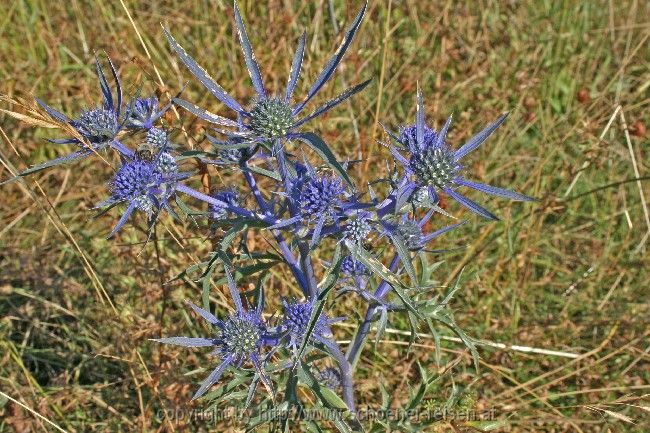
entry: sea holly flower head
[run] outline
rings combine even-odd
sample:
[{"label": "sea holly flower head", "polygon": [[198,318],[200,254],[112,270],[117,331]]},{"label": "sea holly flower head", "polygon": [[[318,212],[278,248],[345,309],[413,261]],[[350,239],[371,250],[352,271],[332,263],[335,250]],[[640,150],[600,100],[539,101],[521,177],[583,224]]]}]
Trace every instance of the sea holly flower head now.
[{"label": "sea holly flower head", "polygon": [[423,247],[424,236],[421,227],[417,222],[410,219],[404,219],[397,224],[396,231],[396,235],[401,238],[408,249],[413,250],[419,249]]},{"label": "sea holly flower head", "polygon": [[[405,168],[406,176],[398,188],[394,198],[396,202],[426,203],[422,196],[422,189],[429,193],[429,204],[438,202],[438,193],[442,191],[470,210],[488,219],[497,220],[496,216],[475,202],[457,192],[457,187],[469,187],[485,193],[515,200],[530,201],[535,199],[519,193],[466,180],[460,160],[486,140],[506,119],[507,113],[502,115],[493,123],[477,134],[457,150],[453,150],[446,144],[446,136],[452,120],[450,116],[439,132],[434,130],[425,123],[423,98],[418,85],[417,94],[417,112],[415,124],[402,128],[399,135],[387,131],[400,147],[391,147],[391,154]],[[415,200],[411,198],[417,190],[419,196]],[[401,155],[400,150],[406,150],[408,155]]]},{"label": "sea holly flower head", "polygon": [[263,342],[263,335],[265,331],[265,327],[260,317],[259,318],[255,313],[248,313],[238,314],[229,317],[225,320],[217,323],[218,332],[214,342],[218,344],[219,350],[222,356],[232,356],[233,361],[236,365],[240,365],[253,354],[258,352]]},{"label": "sea holly flower head", "polygon": [[382,220],[381,224],[384,229],[384,235],[387,235],[395,244],[399,243],[409,250],[414,251],[418,251],[423,249],[434,239],[466,223],[466,221],[461,221],[455,224],[449,225],[430,233],[424,233],[423,228],[434,213],[433,208],[421,219],[417,221],[409,218],[408,214],[404,214],[395,221]]},{"label": "sea holly flower head", "polygon": [[270,139],[286,136],[294,122],[293,113],[292,108],[285,102],[279,98],[273,98],[271,99],[262,99],[258,101],[250,112],[251,116],[249,126],[252,131],[259,136]]},{"label": "sea holly flower head", "polygon": [[[282,299],[283,313],[283,318],[281,328],[287,335],[289,347],[295,350],[302,344],[308,330],[309,322],[315,303],[313,300],[309,301],[289,301]],[[335,320],[329,319],[325,313],[321,313],[317,320],[311,336],[315,341],[321,341],[332,337],[331,327],[330,326]]]},{"label": "sea holly flower head", "polygon": [[105,144],[116,137],[121,128],[120,122],[118,118],[118,113],[114,110],[101,107],[82,112],[78,119],[72,120],[69,122],[79,133],[83,137],[91,143],[97,145]]},{"label": "sea holly flower head", "polygon": [[61,157],[33,166],[18,175],[23,176],[54,166],[79,160],[107,147],[111,147],[123,156],[128,157],[132,156],[133,152],[117,140],[117,136],[124,126],[125,122],[122,115],[122,90],[120,81],[113,63],[108,59],[110,70],[116,86],[115,95],[109,85],[98,57],[96,57],[96,69],[103,98],[103,103],[95,108],[83,111],[77,119],[72,119],[53,108],[37,97],[36,102],[46,111],[49,116],[61,123],[66,124],[75,129],[77,136],[68,138],[47,140],[56,144],[74,144],[78,146],[78,150]]},{"label": "sea holly flower head", "polygon": [[188,347],[214,347],[213,353],[219,355],[222,361],[204,381],[194,395],[193,400],[202,396],[213,384],[217,382],[225,371],[228,366],[239,368],[247,361],[251,361],[257,370],[266,377],[261,368],[261,349],[265,341],[266,328],[259,311],[249,312],[241,310],[223,320],[219,319],[211,313],[188,301],[191,308],[213,326],[214,333],[211,337],[203,338],[181,337],[170,337],[153,340],[161,343],[177,345]]},{"label": "sea holly flower head", "polygon": [[162,108],[159,108],[159,103],[158,98],[154,96],[151,96],[146,98],[135,98],[130,103],[130,111],[127,119],[126,126],[133,129],[144,129],[148,130],[153,128],[154,123],[158,120],[168,111],[172,104],[168,104]]},{"label": "sea holly flower head", "polygon": [[367,8],[367,2],[358,14],[347,31],[342,43],[328,62],[309,90],[305,99],[296,104],[291,104],[293,93],[300,75],[306,42],[306,34],[302,34],[293,58],[286,90],[282,96],[273,97],[268,95],[258,64],[251,45],[245,24],[236,1],[234,1],[234,11],[236,27],[244,58],[256,95],[252,107],[248,110],[225,91],[178,43],[165,28],[165,34],[172,48],[193,75],[219,100],[236,113],[244,121],[237,121],[217,115],[180,98],[174,98],[174,102],[207,122],[223,127],[238,128],[237,135],[253,142],[266,142],[278,139],[292,139],[301,137],[299,130],[300,126],[335,107],[367,86],[371,80],[363,82],[348,89],[337,97],[327,102],[303,118],[298,117],[305,107],[325,84],[330,80],[357,32]]},{"label": "sea holly flower head", "polygon": [[155,190],[162,182],[162,174],[156,169],[156,165],[149,161],[142,159],[136,159],[126,163],[119,169],[111,183],[112,199],[116,201],[126,201],[134,203],[136,208],[149,214],[152,213],[154,206],[154,199],[149,195],[150,191]]},{"label": "sea holly flower head", "polygon": [[133,159],[125,161],[108,185],[111,191],[111,197],[99,206],[113,205],[124,202],[129,206],[109,236],[110,237],[117,233],[126,222],[133,211],[137,209],[147,214],[150,219],[162,209],[171,210],[168,201],[175,191],[176,184],[188,175],[179,172],[177,163],[174,157],[163,149],[159,150],[157,154],[153,154],[148,150],[139,149]]},{"label": "sea holly flower head", "polygon": [[[71,119],[51,107],[38,98],[37,101],[51,117],[63,123],[67,123],[72,126],[85,141],[89,142],[93,149],[97,150],[111,144],[125,124],[122,115],[122,92],[121,83],[113,64],[108,57],[110,69],[116,86],[115,95],[109,85],[98,57],[96,57],[95,67],[103,97],[102,105],[84,111],[75,119]],[[85,142],[76,138],[51,141],[61,143],[78,144],[83,150],[89,150]]]},{"label": "sea holly flower head", "polygon": [[[432,141],[424,141],[424,146],[413,149],[409,162],[409,169],[415,176],[419,185],[426,188],[430,186],[440,190],[450,185],[458,172],[462,167],[454,161],[453,154],[445,147],[444,142],[440,145],[436,145],[436,134],[425,125],[425,129],[432,132],[429,134],[425,134],[425,138],[432,138]],[[413,127],[408,129],[414,129]]]},{"label": "sea holly flower head", "polygon": [[368,275],[369,272],[365,265],[359,261],[354,259],[350,254],[342,259],[340,270],[343,275],[349,277],[354,277]]},{"label": "sea holly flower head", "polygon": [[[238,193],[233,189],[229,189],[225,190],[216,190],[211,193],[211,196],[224,203],[230,205],[237,205],[238,201]],[[211,213],[210,217],[215,220],[222,220],[227,218],[230,213],[224,205],[209,204],[209,208]]]},{"label": "sea holly flower head", "polygon": [[317,175],[308,179],[302,187],[299,198],[299,205],[304,218],[312,218],[317,219],[325,215],[330,215],[334,212],[336,208],[341,206],[341,202],[340,198],[346,190],[342,181],[337,177],[325,175]]},{"label": "sea holly flower head", "polygon": [[163,129],[156,128],[152,127],[147,132],[146,139],[146,143],[156,148],[163,149],[167,148],[169,145],[169,138],[167,132]]},{"label": "sea holly flower head", "polygon": [[214,384],[218,381],[228,367],[240,368],[245,362],[251,362],[267,389],[271,389],[271,384],[263,368],[263,356],[262,349],[264,345],[271,345],[273,340],[268,331],[262,316],[262,305],[250,312],[244,309],[232,275],[229,269],[225,267],[229,290],[235,304],[236,311],[224,320],[219,319],[210,312],[199,307],[188,301],[189,306],[213,327],[215,333],[208,338],[174,337],[163,338],[153,340],[161,343],[191,347],[214,347],[213,353],[220,356],[221,362],[204,381],[194,395],[193,400],[200,397]]},{"label": "sea holly flower head", "polygon": [[339,370],[335,368],[331,367],[326,367],[318,372],[317,377],[319,383],[323,385],[332,390],[337,391],[341,386],[341,375]]},{"label": "sea holly flower head", "polygon": [[343,230],[343,239],[348,240],[355,244],[360,244],[365,241],[373,230],[369,212],[359,212],[347,221]]}]

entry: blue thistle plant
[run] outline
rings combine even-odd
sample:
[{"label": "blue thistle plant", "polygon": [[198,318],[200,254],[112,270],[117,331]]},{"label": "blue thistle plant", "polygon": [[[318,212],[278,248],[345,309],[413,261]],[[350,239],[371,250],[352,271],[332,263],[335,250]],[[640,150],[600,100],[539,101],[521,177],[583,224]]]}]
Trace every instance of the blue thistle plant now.
[{"label": "blue thistle plant", "polygon": [[49,141],[56,144],[76,144],[80,149],[67,155],[31,167],[20,174],[22,176],[36,172],[46,168],[81,159],[106,148],[111,147],[123,156],[133,156],[133,151],[126,147],[117,138],[118,134],[124,127],[129,114],[122,115],[122,90],[120,81],[112,61],[108,58],[111,74],[116,84],[115,98],[106,78],[98,57],[96,57],[96,69],[103,98],[102,104],[95,108],[84,111],[76,119],[72,119],[51,107],[40,99],[36,98],[39,105],[54,119],[62,123],[70,125],[77,133],[79,137],[60,139],[50,139]]},{"label": "blue thistle plant", "polygon": [[175,98],[173,102],[202,119],[220,127],[243,128],[242,131],[227,133],[241,137],[251,143],[266,142],[283,138],[290,139],[301,138],[299,128],[316,117],[330,110],[366,87],[372,80],[367,80],[348,89],[335,98],[327,102],[302,118],[299,117],[304,108],[333,75],[358,30],[367,7],[367,2],[353,21],[338,49],[330,59],[309,90],[305,99],[294,105],[290,104],[299,77],[306,44],[306,32],[301,35],[294,56],[286,90],[283,96],[270,96],[265,88],[259,66],[254,55],[245,25],[236,1],[234,1],[234,12],[237,31],[245,62],[256,93],[256,97],[250,109],[246,109],[223,89],[186,51],[172,36],[167,28],[163,30],[172,48],[193,75],[207,88],[209,92],[245,121],[240,122],[214,114],[180,98]]},{"label": "blue thistle plant", "polygon": [[[406,175],[396,195],[408,201],[417,190],[416,202],[424,203],[423,189],[427,190],[431,203],[438,203],[438,192],[442,191],[473,212],[488,219],[499,220],[496,216],[482,206],[457,192],[457,187],[468,187],[492,195],[520,201],[534,201],[535,199],[520,193],[468,180],[463,175],[460,160],[484,142],[506,119],[507,113],[500,116],[495,122],[488,126],[455,151],[446,144],[446,136],[452,120],[451,115],[440,131],[436,131],[425,124],[423,98],[418,86],[417,95],[417,112],[415,124],[402,128],[399,134],[387,131],[400,147],[391,147],[392,156],[404,167]],[[401,155],[400,150],[407,150],[407,156]]]},{"label": "blue thistle plant", "polygon": [[[425,320],[435,335],[434,321],[454,331],[477,358],[474,342],[454,323],[452,311],[446,307],[457,287],[443,297],[428,297],[433,266],[429,266],[425,253],[430,241],[464,223],[463,221],[426,234],[424,227],[436,212],[450,216],[437,205],[441,191],[484,218],[497,219],[493,214],[457,191],[462,186],[514,200],[534,200],[526,195],[467,180],[461,160],[484,141],[505,121],[505,114],[455,151],[446,142],[451,116],[438,132],[425,123],[423,98],[418,85],[416,122],[393,132],[386,130],[396,144],[390,150],[396,161],[387,179],[372,179],[368,186],[369,203],[355,188],[349,176],[351,162],[340,163],[318,135],[302,131],[307,122],[332,109],[366,87],[370,80],[351,87],[305,116],[304,109],[331,78],[358,31],[367,8],[367,1],[353,20],[336,52],[331,56],[303,99],[295,103],[293,94],[299,80],[306,43],[306,33],[301,36],[293,58],[286,91],[280,96],[267,92],[241,13],[235,0],[234,13],[237,34],[256,96],[246,108],[232,97],[199,66],[165,29],[165,34],[174,52],[209,92],[235,113],[234,119],[220,116],[177,97],[172,102],[213,125],[223,140],[206,135],[213,148],[210,153],[197,148],[177,156],[167,130],[155,126],[172,104],[161,107],[156,97],[134,97],[123,112],[121,83],[112,62],[108,59],[116,93],[109,86],[98,58],[96,63],[103,103],[72,120],[39,100],[39,104],[57,121],[67,124],[76,137],[51,142],[77,145],[79,149],[71,154],[28,169],[22,175],[111,148],[120,154],[120,167],[109,182],[110,197],[100,205],[106,211],[122,203],[127,207],[109,236],[117,234],[135,210],[145,213],[152,228],[162,210],[176,217],[171,198],[190,216],[180,197],[182,193],[206,204],[212,227],[229,224],[228,231],[208,260],[187,268],[188,273],[202,268],[203,297],[207,300],[215,266],[222,262],[235,312],[220,318],[188,301],[190,307],[212,327],[208,337],[166,337],[153,341],[187,347],[211,347],[220,360],[192,397],[197,400],[231,368],[253,374],[245,406],[255,405],[253,392],[261,380],[272,396],[272,402],[262,399],[257,409],[276,402],[268,372],[281,372],[291,367],[291,378],[277,380],[286,387],[284,407],[301,403],[297,385],[309,385],[319,407],[338,410],[347,405],[351,419],[355,413],[353,371],[370,330],[377,324],[376,342],[386,329],[389,314],[405,313],[414,334],[419,320]],[[237,270],[246,277],[284,263],[289,268],[305,300],[281,299],[282,317],[272,326],[263,319],[265,276],[258,281],[256,309],[244,308],[229,266],[233,258],[247,264]],[[208,195],[183,183],[191,175],[180,171],[179,161],[192,158],[242,174],[248,188],[241,200],[236,189],[215,189]],[[332,335],[332,324],[343,318],[330,318],[323,310],[333,290],[337,298],[350,291],[367,304],[367,312],[345,354]],[[283,147],[292,139],[306,143],[330,168],[326,171],[317,170],[303,154],[304,164]],[[248,232],[259,229],[269,230],[275,240],[274,251],[249,251]],[[325,236],[330,236],[336,249],[331,263],[316,260],[315,248]],[[304,355],[308,346],[336,363],[340,369],[310,370],[316,357]],[[145,131],[147,137],[132,151],[118,140],[118,135],[140,139]],[[386,183],[389,196],[380,202],[371,185]],[[239,394],[232,391],[246,374],[240,372],[219,400]],[[344,403],[317,383],[341,391]],[[343,420],[336,424],[340,431],[349,431]],[[326,267],[319,282],[317,263]],[[392,259],[383,264],[388,251],[393,251]],[[256,175],[267,178],[259,185]],[[416,269],[414,258],[422,259]]]},{"label": "blue thistle plant", "polygon": [[214,347],[212,354],[219,355],[221,362],[202,383],[191,400],[197,399],[206,393],[209,388],[219,380],[228,367],[240,368],[247,362],[252,363],[258,375],[268,389],[272,389],[270,381],[263,367],[266,360],[262,350],[264,345],[272,345],[275,340],[269,333],[262,317],[262,303],[253,311],[245,310],[230,270],[225,267],[229,290],[235,304],[236,309],[235,313],[222,320],[205,310],[188,301],[189,306],[214,328],[214,335],[206,338],[182,337],[169,337],[152,340],[160,343],[176,345],[187,347]]}]

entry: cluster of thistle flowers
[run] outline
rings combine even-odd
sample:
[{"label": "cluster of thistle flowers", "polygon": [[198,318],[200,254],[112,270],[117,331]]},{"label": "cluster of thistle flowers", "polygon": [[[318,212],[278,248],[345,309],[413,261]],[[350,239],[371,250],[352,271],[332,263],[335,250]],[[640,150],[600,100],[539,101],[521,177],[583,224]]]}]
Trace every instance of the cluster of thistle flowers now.
[{"label": "cluster of thistle flowers", "polygon": [[[423,229],[436,213],[449,217],[438,205],[441,192],[481,217],[496,220],[497,216],[459,192],[463,187],[514,200],[531,200],[529,196],[468,180],[461,160],[485,141],[505,120],[505,114],[455,150],[445,141],[452,117],[437,132],[425,120],[423,98],[418,85],[415,122],[393,131],[386,127],[391,155],[400,167],[388,178],[375,181],[387,185],[381,199],[369,183],[364,193],[355,187],[348,174],[351,163],[340,163],[319,135],[305,129],[307,123],[364,89],[371,80],[355,85],[306,115],[301,115],[308,104],[333,75],[361,24],[367,5],[363,7],[349,27],[342,42],[300,102],[292,103],[305,51],[306,34],[300,36],[284,95],[272,96],[267,92],[236,1],[233,10],[244,59],[257,95],[248,108],[229,95],[165,29],[165,34],[174,52],[199,82],[219,101],[234,112],[234,119],[221,116],[176,97],[173,103],[214,126],[215,136],[208,136],[214,149],[191,155],[219,168],[229,167],[243,176],[248,189],[245,194],[232,187],[205,194],[185,184],[192,172],[180,172],[180,156],[170,143],[167,131],[155,125],[170,106],[160,107],[156,98],[136,99],[124,105],[118,74],[109,59],[110,69],[117,88],[115,98],[98,60],[97,71],[103,96],[103,105],[72,120],[39,100],[42,107],[55,119],[73,126],[80,137],[53,142],[75,144],[80,148],[69,155],[28,169],[22,175],[112,149],[120,154],[122,165],[109,183],[111,196],[100,205],[104,211],[122,203],[127,207],[110,235],[121,229],[134,211],[144,212],[153,225],[162,210],[178,217],[173,205],[183,194],[208,204],[208,217],[220,224],[235,227],[238,221],[272,232],[303,299],[282,299],[282,316],[265,321],[263,296],[254,308],[245,307],[226,259],[223,266],[236,311],[222,319],[191,303],[190,307],[212,326],[213,334],[203,338],[178,337],[162,338],[156,341],[190,347],[213,347],[221,361],[201,385],[193,398],[201,397],[228,369],[253,367],[255,383],[260,381],[273,394],[273,379],[265,366],[273,359],[285,357],[287,369],[303,361],[306,346],[323,352],[332,358],[332,365],[315,376],[323,385],[342,390],[345,403],[354,412],[352,370],[376,314],[410,309],[403,295],[389,297],[403,271],[415,282],[414,255],[427,253],[430,241],[462,223],[451,224],[426,234]],[[329,316],[324,294],[331,287],[332,274],[339,287],[355,293],[367,303],[367,314],[346,354],[333,338],[331,325],[340,319]],[[381,241],[393,247],[396,255],[386,268],[372,252]],[[145,141],[133,150],[120,141],[122,136],[131,137],[130,131],[146,131]],[[336,251],[330,264],[315,258],[326,256],[323,239],[335,239]],[[315,268],[326,263],[325,280],[317,282]],[[322,158],[322,164],[308,161],[308,152]],[[261,177],[266,178],[264,191],[256,182]]]}]

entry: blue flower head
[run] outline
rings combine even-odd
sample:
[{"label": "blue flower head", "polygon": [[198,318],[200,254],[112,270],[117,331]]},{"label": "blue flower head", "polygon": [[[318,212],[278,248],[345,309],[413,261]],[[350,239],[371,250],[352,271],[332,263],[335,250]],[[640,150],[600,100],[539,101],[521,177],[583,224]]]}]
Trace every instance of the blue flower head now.
[{"label": "blue flower head", "polygon": [[245,141],[240,137],[230,137],[224,141],[210,135],[206,135],[206,136],[213,146],[215,150],[210,154],[215,158],[214,160],[206,159],[203,161],[210,164],[223,165],[231,165],[238,164],[243,159],[247,159],[252,156],[252,151],[250,151],[251,144]]},{"label": "blue flower head", "polygon": [[[309,322],[315,303],[314,301],[294,301],[290,302],[285,299],[282,300],[283,312],[283,318],[281,327],[286,334],[288,339],[288,347],[296,350],[303,342],[308,329]],[[319,342],[332,337],[331,324],[337,320],[330,320],[325,313],[321,313],[316,322],[311,338],[315,341]]]},{"label": "blue flower head", "polygon": [[342,260],[340,269],[343,275],[349,277],[356,277],[360,276],[369,275],[369,272],[365,265],[359,261],[355,260],[350,254]]},{"label": "blue flower head", "polygon": [[[229,205],[237,205],[238,201],[238,193],[233,189],[226,189],[228,190],[214,191],[210,195],[220,201]],[[210,218],[217,220],[221,220],[225,219],[229,216],[230,212],[222,205],[210,204],[209,207],[211,213]]]},{"label": "blue flower head", "polygon": [[154,154],[149,150],[139,149],[134,158],[123,163],[109,184],[111,192],[111,197],[99,206],[114,205],[123,202],[127,204],[127,209],[109,236],[111,237],[120,230],[134,210],[139,210],[147,214],[150,219],[156,215],[162,209],[171,210],[168,201],[175,191],[176,184],[187,175],[178,172],[178,166],[174,157],[163,149]]},{"label": "blue flower head", "polygon": [[[124,156],[132,156],[132,151],[125,147],[116,139],[119,132],[123,129],[125,121],[122,117],[122,90],[120,81],[113,63],[108,59],[110,70],[116,85],[115,96],[109,85],[98,57],[96,57],[96,69],[103,98],[102,104],[92,109],[84,111],[75,119],[71,119],[51,107],[37,97],[38,104],[53,118],[62,123],[68,124],[75,129],[82,139],[76,138],[59,139],[50,141],[59,144],[75,144],[79,146],[80,150],[52,161],[41,164],[39,168],[44,168],[78,159],[89,155],[108,146],[113,148]],[[39,166],[30,168],[30,172],[38,171]]]},{"label": "blue flower head", "polygon": [[92,144],[99,146],[106,144],[111,140],[116,137],[121,128],[120,122],[118,118],[119,114],[117,111],[105,107],[101,107],[82,112],[78,119],[72,120],[69,122],[79,133],[83,137]]},{"label": "blue flower head", "polygon": [[201,397],[214,384],[219,380],[228,367],[240,368],[245,362],[251,362],[267,387],[271,390],[271,386],[263,367],[264,358],[262,351],[263,346],[271,343],[273,338],[269,336],[265,323],[261,315],[261,306],[253,311],[246,311],[242,305],[239,292],[236,287],[230,271],[226,268],[229,289],[235,303],[236,311],[225,319],[221,320],[209,312],[188,301],[190,307],[214,328],[214,334],[208,338],[174,337],[163,338],[153,340],[161,343],[177,345],[188,347],[214,347],[213,353],[220,356],[221,362],[204,381],[194,395],[193,400]]},{"label": "blue flower head", "polygon": [[144,129],[148,130],[153,128],[154,123],[158,120],[168,111],[172,104],[168,104],[162,108],[159,108],[159,100],[154,96],[144,98],[135,98],[130,103],[130,112],[126,122],[126,126],[133,129]]},{"label": "blue flower head", "polygon": [[215,125],[243,129],[236,134],[252,142],[267,142],[271,140],[286,138],[300,138],[299,128],[309,121],[335,107],[367,86],[371,80],[363,82],[348,89],[337,97],[327,102],[306,116],[299,118],[301,112],[323,86],[330,80],[357,32],[367,8],[367,2],[358,14],[347,31],[342,43],[328,62],[309,90],[305,100],[296,104],[291,104],[292,96],[299,77],[306,43],[306,33],[301,36],[293,59],[286,90],[283,96],[273,97],[268,94],[261,75],[259,66],[255,57],[239,7],[234,1],[234,10],[236,27],[244,58],[256,95],[251,109],[246,109],[223,89],[178,43],[165,28],[165,34],[172,48],[193,75],[219,100],[243,119],[243,123],[211,113],[185,100],[174,98],[175,103],[204,120]]},{"label": "blue flower head", "polygon": [[348,220],[343,230],[343,239],[348,240],[356,244],[361,244],[367,240],[373,229],[371,223],[370,214],[367,212],[358,212],[356,215]]},{"label": "blue flower head", "polygon": [[214,341],[222,357],[231,357],[234,364],[239,366],[248,359],[253,354],[259,352],[263,342],[263,337],[266,330],[264,323],[261,318],[254,312],[244,312],[246,313],[232,315],[226,319],[215,324],[218,329]]},{"label": "blue flower head", "polygon": [[424,243],[424,235],[420,226],[417,222],[410,219],[404,219],[397,224],[396,230],[396,235],[400,237],[409,250],[417,250],[422,248]]},{"label": "blue flower head", "polygon": [[420,220],[416,221],[412,219],[405,213],[395,222],[382,221],[381,223],[384,229],[384,234],[388,235],[393,242],[398,242],[403,245],[409,250],[416,251],[424,249],[429,242],[441,235],[446,233],[464,224],[467,221],[462,221],[458,223],[444,227],[431,233],[425,234],[422,228],[429,220],[435,211],[431,210]]},{"label": "blue flower head", "polygon": [[[426,124],[424,117],[424,109],[421,92],[418,86],[417,97],[417,115],[415,124],[402,128],[399,134],[389,133],[400,144],[400,148],[391,147],[391,152],[395,158],[405,169],[407,176],[398,189],[397,195],[410,199],[417,191],[418,195],[412,203],[426,203],[422,194],[423,189],[429,193],[429,203],[438,203],[437,193],[443,191],[468,209],[486,218],[494,220],[499,219],[486,209],[456,191],[458,187],[469,187],[485,193],[515,200],[530,201],[535,199],[519,193],[470,181],[464,178],[460,160],[486,140],[505,120],[507,113],[499,117],[497,121],[487,127],[472,138],[464,145],[456,151],[452,150],[446,143],[446,135],[451,123],[450,116],[440,131],[435,131]],[[406,150],[407,156],[402,155],[399,150]]]},{"label": "blue flower head", "polygon": [[301,190],[299,198],[299,206],[304,218],[311,219],[318,219],[325,215],[328,216],[332,215],[336,208],[341,206],[340,196],[344,193],[345,188],[341,180],[337,177],[324,175],[317,175],[308,179],[304,184]]},{"label": "blue flower head", "polygon": [[330,389],[336,391],[341,387],[341,374],[339,370],[330,366],[319,371],[317,375],[317,378],[320,383]]},{"label": "blue flower head", "polygon": [[151,127],[147,132],[146,139],[146,143],[151,146],[158,149],[166,149],[169,145],[169,137],[166,131],[162,129]]}]

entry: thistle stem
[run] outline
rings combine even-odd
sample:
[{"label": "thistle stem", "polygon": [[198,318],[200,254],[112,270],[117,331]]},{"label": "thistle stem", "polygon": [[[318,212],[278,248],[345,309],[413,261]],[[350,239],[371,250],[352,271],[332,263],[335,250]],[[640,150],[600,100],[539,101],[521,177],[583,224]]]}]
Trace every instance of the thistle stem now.
[{"label": "thistle stem", "polygon": [[[369,306],[364,319],[356,334],[353,342],[349,347],[347,355],[347,359],[354,369],[361,351],[367,339],[373,318],[378,306]],[[390,289],[390,285],[385,280],[380,283],[375,292],[375,297],[379,299],[386,295]],[[394,273],[399,263],[399,257],[396,253],[392,258],[389,268]]]},{"label": "thistle stem", "polygon": [[[293,273],[305,296],[308,296],[310,292],[309,288],[309,284],[295,257],[288,246],[282,234],[279,230],[275,229],[272,232],[286,261]],[[267,203],[264,199],[259,189],[253,176],[246,168],[247,168],[246,164],[242,164],[242,171],[247,182],[259,206],[266,215],[270,215],[272,213]]]},{"label": "thistle stem", "polygon": [[311,259],[309,244],[304,241],[300,241],[298,244],[300,255],[300,261],[303,272],[307,279],[308,289],[308,293],[306,293],[306,296],[311,299],[318,295],[318,290],[317,283],[313,266]]},{"label": "thistle stem", "polygon": [[350,411],[356,416],[356,408],[354,398],[353,373],[352,367],[348,360],[337,344],[326,339],[318,339],[322,344],[327,347],[331,355],[335,359],[339,366],[341,374],[341,384],[343,392],[343,398]]}]

